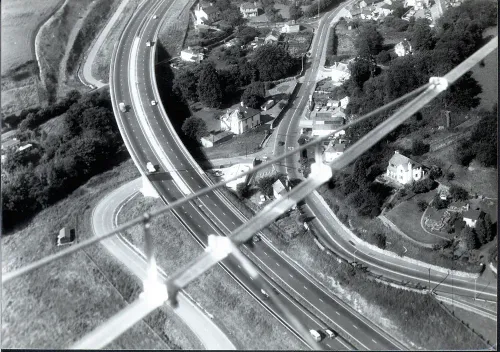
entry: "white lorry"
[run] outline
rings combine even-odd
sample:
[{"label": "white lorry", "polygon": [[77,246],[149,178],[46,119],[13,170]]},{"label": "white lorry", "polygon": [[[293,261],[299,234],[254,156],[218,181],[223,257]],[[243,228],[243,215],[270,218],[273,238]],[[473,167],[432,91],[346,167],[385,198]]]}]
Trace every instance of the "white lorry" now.
[{"label": "white lorry", "polygon": [[317,342],[321,341],[321,334],[316,330],[311,329],[310,331],[309,329],[309,331],[311,335]]},{"label": "white lorry", "polygon": [[158,171],[159,166],[157,165],[152,164],[152,162],[148,162],[146,165],[146,167],[149,173],[154,173]]}]

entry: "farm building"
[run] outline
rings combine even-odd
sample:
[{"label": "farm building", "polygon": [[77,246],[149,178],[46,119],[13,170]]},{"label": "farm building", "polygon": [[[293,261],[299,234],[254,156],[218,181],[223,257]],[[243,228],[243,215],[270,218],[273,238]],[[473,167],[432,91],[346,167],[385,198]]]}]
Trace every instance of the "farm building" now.
[{"label": "farm building", "polygon": [[201,138],[201,142],[203,146],[203,147],[208,148],[212,147],[228,140],[232,138],[232,133],[228,131],[221,131],[223,132],[216,133],[212,133],[209,135]]}]

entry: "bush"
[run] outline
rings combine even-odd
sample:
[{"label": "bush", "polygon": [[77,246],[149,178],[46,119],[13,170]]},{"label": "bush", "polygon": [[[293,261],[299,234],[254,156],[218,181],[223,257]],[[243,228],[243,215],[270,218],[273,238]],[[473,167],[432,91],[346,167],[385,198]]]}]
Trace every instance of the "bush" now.
[{"label": "bush", "polygon": [[450,195],[454,201],[466,201],[468,198],[469,200],[469,195],[467,191],[463,188],[459,186],[455,185],[452,185],[449,190],[450,194]]},{"label": "bush", "polygon": [[415,193],[424,193],[428,192],[434,188],[436,184],[437,183],[433,180],[429,178],[424,178],[424,179],[414,182],[411,185],[411,190]]},{"label": "bush", "polygon": [[415,156],[423,155],[424,154],[428,152],[430,148],[430,145],[422,142],[421,140],[414,140],[412,143],[411,154]]},{"label": "bush", "polygon": [[390,53],[388,51],[384,50],[382,50],[376,57],[376,59],[377,63],[381,64],[385,64],[389,62],[391,59]]},{"label": "bush", "polygon": [[427,209],[428,205],[427,201],[421,200],[417,202],[417,205],[420,211],[423,212]]},{"label": "bush", "polygon": [[434,207],[438,210],[447,208],[449,203],[449,201],[447,200],[442,200],[439,195],[440,194],[436,194],[433,199],[432,203]]},{"label": "bush", "polygon": [[452,172],[450,172],[446,174],[446,177],[447,181],[451,181],[455,179],[455,174]]},{"label": "bush", "polygon": [[243,198],[245,199],[250,197],[250,187],[248,184],[244,183],[240,183],[239,185],[238,183],[236,190],[238,197]]}]

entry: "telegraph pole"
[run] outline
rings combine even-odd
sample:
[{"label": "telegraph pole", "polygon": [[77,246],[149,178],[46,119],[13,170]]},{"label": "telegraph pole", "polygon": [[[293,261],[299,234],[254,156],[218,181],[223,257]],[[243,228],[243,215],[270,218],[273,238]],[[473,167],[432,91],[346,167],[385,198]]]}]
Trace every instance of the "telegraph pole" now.
[{"label": "telegraph pole", "polygon": [[429,266],[428,270],[429,274],[428,278],[429,282],[429,290],[432,294],[430,279],[430,272],[431,270]]}]

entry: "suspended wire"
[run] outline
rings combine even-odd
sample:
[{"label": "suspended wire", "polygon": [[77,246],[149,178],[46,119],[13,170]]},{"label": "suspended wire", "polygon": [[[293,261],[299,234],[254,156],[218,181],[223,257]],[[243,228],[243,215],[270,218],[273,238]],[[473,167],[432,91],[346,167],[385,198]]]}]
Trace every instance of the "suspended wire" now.
[{"label": "suspended wire", "polygon": [[[312,165],[313,171],[308,179],[294,188],[285,196],[270,203],[260,212],[231,233],[228,237],[234,248],[222,255],[213,251],[206,251],[183,270],[179,271],[166,281],[167,294],[156,297],[147,291],[137,300],[77,343],[73,348],[82,348],[90,346],[103,347],[116,338],[134,324],[159,306],[167,299],[175,305],[177,292],[211,267],[231,254],[239,253],[236,246],[250,239],[252,235],[271,223],[284,212],[328,180],[332,174],[332,170],[341,169],[350,163],[428,103],[489,54],[498,46],[498,36],[488,43],[442,78],[431,78],[429,83],[343,126],[342,129],[346,129],[392,107],[413,96],[418,95],[398,110],[391,116],[347,149],[345,153],[328,165],[318,161]],[[229,182],[246,175],[254,173],[307,148],[318,145],[338,131],[338,129],[330,134],[307,143],[251,170],[229,179],[215,184],[141,217],[133,219],[105,234],[92,238],[60,252],[3,275],[2,284],[102,240],[140,223],[145,223],[151,218],[224,186]],[[272,299],[276,301],[277,297],[273,295]],[[299,331],[303,332],[299,325]]]}]

